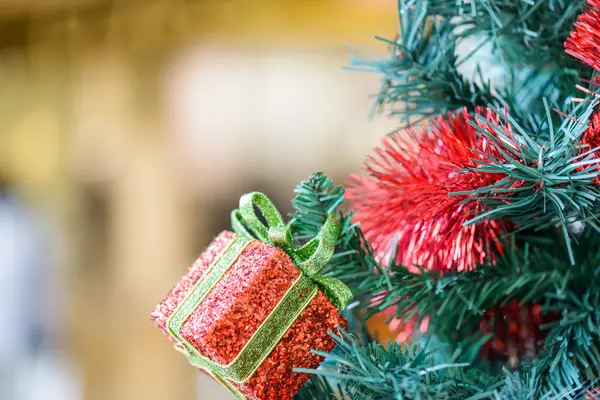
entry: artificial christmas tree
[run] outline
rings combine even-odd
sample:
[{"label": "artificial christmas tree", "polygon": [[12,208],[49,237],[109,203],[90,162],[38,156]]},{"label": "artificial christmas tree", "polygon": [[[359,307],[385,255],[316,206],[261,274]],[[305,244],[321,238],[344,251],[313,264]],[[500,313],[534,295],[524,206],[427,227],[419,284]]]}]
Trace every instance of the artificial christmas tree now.
[{"label": "artificial christmas tree", "polygon": [[[398,0],[400,31],[397,40],[383,40],[391,49],[389,60],[355,60],[353,68],[381,74],[383,83],[377,101],[381,108],[400,118],[398,131],[389,136],[366,162],[366,174],[352,174],[345,189],[319,173],[297,186],[291,223],[284,229],[279,218],[266,221],[273,231],[235,215],[233,224],[243,237],[254,236],[287,255],[340,310],[348,304],[347,284],[356,300],[346,312],[348,327],[327,307],[321,324],[305,333],[315,340],[313,354],[319,358],[306,363],[291,354],[286,358],[262,346],[259,361],[273,357],[285,365],[285,372],[263,381],[285,389],[285,396],[293,394],[309,373],[314,375],[296,395],[301,399],[600,399],[600,91],[598,75],[600,52],[599,4],[597,0]],[[238,352],[244,340],[213,341],[205,332],[213,326],[241,326],[218,311],[216,321],[197,322],[193,314],[183,313],[193,326],[178,332],[199,352],[218,356]],[[401,335],[404,342],[379,343],[364,322],[372,315],[387,315],[393,329],[405,322],[415,335]],[[318,262],[319,278],[304,271],[303,261],[315,238],[328,237],[330,252]],[[239,295],[227,290],[208,303],[220,311]],[[238,394],[255,398],[270,398],[274,395],[248,388],[231,379]],[[482,55],[493,57],[503,76],[487,76]],[[154,320],[164,329],[170,316],[159,308]],[[172,309],[181,306],[174,291],[163,304]],[[264,296],[281,297],[277,289],[262,283]],[[474,76],[465,76],[464,65],[476,64]],[[289,386],[279,383],[287,378],[296,382]],[[333,220],[340,222],[331,236]],[[255,211],[245,206],[247,218]],[[470,44],[470,51],[456,50]]]}]

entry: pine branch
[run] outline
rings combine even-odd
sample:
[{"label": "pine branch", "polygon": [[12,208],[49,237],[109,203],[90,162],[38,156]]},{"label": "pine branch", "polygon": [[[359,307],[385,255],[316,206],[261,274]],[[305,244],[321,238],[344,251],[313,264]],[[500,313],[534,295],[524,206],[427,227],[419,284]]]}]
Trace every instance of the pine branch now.
[{"label": "pine branch", "polygon": [[315,236],[320,230],[328,215],[332,213],[337,213],[342,229],[336,245],[334,255],[324,270],[324,275],[332,277],[341,277],[346,284],[354,291],[361,287],[366,277],[371,276],[370,265],[366,263],[369,248],[360,230],[357,223],[352,222],[353,213],[341,211],[343,207],[345,190],[343,186],[335,186],[332,180],[318,171],[307,180],[300,183],[295,189],[296,197],[291,201],[296,211],[289,216],[293,219],[294,238],[302,242]]},{"label": "pine branch", "polygon": [[557,63],[564,68],[585,72],[586,68],[564,55],[563,44],[569,35],[577,16],[583,8],[585,0],[441,0],[429,0],[429,14],[451,18],[460,16],[459,22],[456,23],[459,30],[457,34],[461,39],[472,36],[483,37],[492,42],[495,48],[502,52],[509,61],[520,64],[527,63]]},{"label": "pine branch", "polygon": [[504,385],[495,392],[493,396],[495,400],[499,400],[503,399],[510,400],[527,400],[536,399],[536,397],[541,390],[540,381],[536,373],[537,371],[535,369],[522,373],[512,373],[507,370],[502,371],[505,373]]},{"label": "pine branch", "polygon": [[506,254],[498,259],[495,265],[483,265],[473,271],[441,275],[434,271],[422,271],[418,274],[412,273],[406,268],[391,262],[389,268],[379,267],[362,289],[370,290],[374,299],[361,305],[373,313],[386,309],[394,308],[396,317],[406,319],[416,318],[417,323],[429,317],[429,332],[447,343],[456,343],[466,361],[473,361],[484,343],[493,337],[483,335],[479,326],[486,311],[496,306],[502,307],[515,299],[521,303],[542,304],[543,313],[561,316],[547,327],[550,331],[544,343],[542,355],[528,367],[529,373],[535,369],[541,393],[560,395],[567,393],[581,393],[600,380],[600,286],[600,243],[595,236],[580,238],[582,242],[576,249],[579,262],[578,266],[572,266],[563,251],[555,246],[547,248],[536,247],[530,250],[527,245],[522,253],[513,246],[506,246]]},{"label": "pine branch", "polygon": [[479,133],[487,138],[498,155],[483,154],[483,161],[474,160],[480,165],[471,170],[481,173],[496,174],[502,178],[494,185],[465,192],[453,193],[457,195],[470,195],[467,201],[482,201],[489,209],[469,220],[466,224],[478,223],[486,219],[509,219],[518,225],[517,230],[557,228],[564,234],[571,263],[575,263],[568,225],[577,222],[584,222],[600,231],[595,221],[598,214],[597,203],[600,198],[600,187],[592,180],[600,175],[596,167],[600,161],[595,154],[596,149],[581,149],[579,144],[597,104],[596,100],[589,100],[576,106],[558,127],[554,128],[553,117],[548,108],[547,125],[549,129],[549,138],[536,136],[526,131],[509,113],[494,110],[503,123],[496,124],[478,115],[476,123],[471,123]]},{"label": "pine branch", "polygon": [[[561,319],[548,325],[551,330],[545,341],[546,354],[542,357],[536,363],[545,377],[544,386],[555,392],[557,388],[570,387],[581,390],[589,390],[589,382],[598,383],[600,376],[600,290],[593,286],[595,282],[600,282],[600,267],[592,271],[588,270],[586,276],[579,275],[572,279],[566,287],[556,289],[554,293],[548,293],[545,297],[546,303],[545,312],[562,313]],[[599,259],[591,259],[597,267]]]},{"label": "pine branch", "polygon": [[488,397],[492,400],[530,400],[534,399],[545,400],[594,400],[595,397],[587,397],[595,387],[591,384],[581,385],[578,387],[565,387],[549,391],[542,385],[542,377],[536,367],[524,367],[522,371],[512,372],[505,369],[503,372],[504,376],[504,380],[502,386],[495,390],[492,396]]},{"label": "pine branch", "polygon": [[[489,265],[480,267],[472,271],[441,274],[435,271],[422,270],[419,274],[412,273],[404,266],[392,264],[387,268],[380,268],[379,273],[373,275],[370,282],[373,294],[383,293],[365,306],[373,313],[393,307],[396,317],[403,319],[416,318],[417,323],[430,316],[429,326],[439,337],[448,339],[458,336],[466,338],[479,331],[479,325],[487,309],[497,306],[501,307],[516,299],[522,302],[537,302],[549,291],[562,282],[564,271],[552,269],[556,262],[551,254],[541,252],[533,255],[538,262],[525,262],[528,253],[521,254],[507,249],[507,255],[499,259],[496,266]],[[477,354],[478,346],[472,353]]]},{"label": "pine branch", "polygon": [[[442,399],[479,400],[483,399],[496,400],[579,400],[596,398],[585,396],[595,392],[596,382],[589,381],[568,386],[547,388],[543,383],[544,377],[535,366],[526,366],[519,371],[511,371],[504,369],[502,375],[491,375],[485,370],[460,361],[460,352],[449,353],[446,348],[432,346],[430,342],[422,342],[402,346],[394,342],[388,342],[386,347],[376,342],[361,344],[351,335],[342,331],[340,335],[330,334],[337,345],[336,349],[332,354],[318,352],[314,353],[327,357],[326,364],[318,370],[296,369],[297,372],[316,374],[319,379],[313,378],[301,398],[312,399],[379,400],[406,399],[437,400]],[[336,382],[335,395],[331,392],[333,385],[326,382]]]},{"label": "pine branch", "polygon": [[[379,39],[390,47],[390,58],[382,60],[352,59],[350,69],[380,74],[382,81],[376,104],[382,109],[391,108],[392,114],[400,116],[402,126],[412,125],[430,117],[466,107],[470,111],[487,106],[506,107],[519,124],[535,135],[543,126],[545,108],[539,97],[545,97],[562,107],[571,94],[574,86],[583,78],[590,79],[593,70],[564,54],[563,45],[585,0],[540,0],[536,2],[521,0],[432,0],[424,1],[398,0],[400,32],[396,40]],[[502,56],[497,60],[505,69],[504,85],[492,84],[480,67],[474,77],[466,78],[459,70],[460,65],[477,57],[488,42],[492,44],[491,53]],[[472,52],[459,58],[456,49],[458,44],[470,38],[477,38],[477,44]]]},{"label": "pine branch", "polygon": [[[593,180],[598,177],[596,149],[582,149],[580,142],[598,100],[591,98],[573,107],[569,102],[575,84],[591,76],[591,69],[564,55],[563,45],[585,0],[398,0],[400,32],[396,40],[379,39],[389,45],[392,54],[388,60],[353,60],[353,69],[381,74],[383,83],[376,104],[401,117],[402,125],[410,125],[433,116],[465,107],[473,113],[480,106],[494,109],[502,122],[496,124],[478,114],[474,128],[489,141],[492,150],[470,172],[501,175],[499,183],[459,194],[485,204],[487,209],[467,223],[474,224],[486,219],[501,219],[513,222],[516,230],[504,253],[469,272],[442,274],[424,269],[417,274],[396,263],[395,253],[385,265],[377,260],[356,226],[346,232],[348,242],[338,245],[338,252],[350,251],[349,259],[331,264],[328,272],[350,284],[362,308],[371,314],[392,308],[395,317],[419,323],[428,318],[428,334],[446,344],[441,348],[370,343],[343,332],[341,336],[332,335],[339,348],[329,356],[323,368],[311,372],[339,385],[339,394],[352,399],[562,399],[581,399],[600,383],[600,225],[598,221],[600,188]],[[539,304],[550,321],[540,355],[534,360],[523,360],[519,370],[495,375],[477,358],[482,346],[495,334],[485,335],[480,326],[488,311],[517,301],[521,304]],[[332,198],[341,203],[344,193],[318,178],[303,188],[297,214],[300,230],[311,233],[311,217],[323,222]],[[474,60],[483,45],[491,45],[506,71],[503,85],[492,85],[479,67],[477,76],[466,78],[458,69],[467,60]],[[459,59],[455,47],[465,40],[476,39],[480,46]],[[573,233],[573,223],[588,227],[581,235]],[[567,111],[565,118],[550,111],[554,107]],[[320,395],[329,390],[326,386],[318,386]]]},{"label": "pine branch", "polygon": [[356,58],[352,60],[350,69],[377,73],[382,76],[382,84],[377,102],[381,107],[392,106],[392,114],[400,116],[403,125],[411,125],[429,117],[465,107],[471,110],[478,106],[485,106],[489,104],[504,105],[504,101],[493,93],[489,82],[481,81],[477,83],[468,81],[457,69],[456,42],[453,31],[454,27],[450,20],[432,20],[428,18],[428,6],[426,1],[418,2],[412,7],[408,7],[413,1],[399,0],[399,11],[400,33],[398,39],[394,41],[377,38],[390,46],[392,56],[386,60],[367,61]]},{"label": "pine branch", "polygon": [[[554,104],[558,109],[563,109],[572,96],[573,89],[576,85],[581,83],[580,74],[573,70],[550,65],[531,67],[523,66],[507,72],[508,77],[505,85],[497,89],[508,110],[522,127],[537,138],[550,138],[548,116],[546,112],[546,104]],[[560,115],[555,113],[550,116],[554,126],[561,124]],[[539,100],[546,99],[546,101]]]},{"label": "pine branch", "polygon": [[298,369],[297,372],[313,373],[328,379],[339,381],[348,399],[419,399],[462,400],[474,395],[487,393],[491,395],[499,380],[480,371],[469,373],[466,369],[468,364],[460,363],[458,354],[448,355],[441,351],[414,344],[402,346],[395,342],[389,342],[384,346],[376,342],[360,345],[352,335],[341,331],[341,337],[334,334],[330,334],[337,345],[335,354],[315,353],[328,357],[329,363],[317,370]]},{"label": "pine branch", "polygon": [[[581,399],[587,390],[594,388],[600,377],[600,286],[593,284],[600,281],[600,244],[595,237],[582,236],[576,250],[578,265],[573,268],[563,252],[555,246],[524,246],[525,251],[518,251],[514,245],[507,246],[505,255],[498,258],[495,264],[483,265],[473,271],[441,275],[428,270],[417,274],[391,261],[386,268],[379,264],[356,226],[350,224],[336,246],[339,251],[349,251],[346,261],[335,260],[328,268],[331,273],[352,285],[364,308],[373,313],[393,307],[397,317],[422,319],[429,316],[429,332],[447,344],[456,343],[454,354],[448,351],[448,347],[430,348],[417,345],[405,347],[397,343],[388,343],[387,347],[374,343],[362,344],[368,340],[365,333],[343,334],[341,338],[334,335],[338,347],[318,371],[302,371],[321,375],[306,386],[297,398],[352,399],[515,399]],[[548,326],[550,332],[545,340],[544,351],[538,359],[524,365],[519,373],[505,371],[504,376],[495,376],[473,363],[483,343],[491,338],[480,333],[479,325],[486,310],[512,302],[543,304],[543,312],[560,314],[560,318]],[[318,173],[299,185],[294,205],[297,211],[293,214],[296,239],[303,240],[315,233],[330,212],[335,212],[343,201],[343,190],[322,174]],[[351,215],[339,212],[342,221],[351,220]]]},{"label": "pine branch", "polygon": [[303,386],[294,398],[296,400],[313,400],[317,399],[322,400],[339,400],[347,398],[345,393],[339,384],[332,384],[326,379],[320,376],[314,376]]}]

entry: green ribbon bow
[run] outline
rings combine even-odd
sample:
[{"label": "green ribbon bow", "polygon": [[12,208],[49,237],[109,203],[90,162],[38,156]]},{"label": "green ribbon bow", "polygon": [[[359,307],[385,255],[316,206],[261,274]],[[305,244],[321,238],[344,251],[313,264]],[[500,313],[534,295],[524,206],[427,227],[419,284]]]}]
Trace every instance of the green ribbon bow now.
[{"label": "green ribbon bow", "polygon": [[[294,263],[305,275],[309,277],[326,296],[334,306],[341,310],[345,309],[353,299],[352,293],[348,287],[338,279],[319,276],[319,272],[324,268],[334,254],[334,250],[341,228],[338,220],[334,214],[329,215],[318,235],[303,246],[296,249],[293,242],[291,223],[286,225],[281,215],[274,205],[267,196],[259,192],[253,192],[244,195],[240,198],[239,207],[231,213],[231,221],[233,230],[240,235],[251,238],[253,237],[279,248],[288,254]],[[265,226],[256,214],[255,207],[262,213],[267,224]]]}]

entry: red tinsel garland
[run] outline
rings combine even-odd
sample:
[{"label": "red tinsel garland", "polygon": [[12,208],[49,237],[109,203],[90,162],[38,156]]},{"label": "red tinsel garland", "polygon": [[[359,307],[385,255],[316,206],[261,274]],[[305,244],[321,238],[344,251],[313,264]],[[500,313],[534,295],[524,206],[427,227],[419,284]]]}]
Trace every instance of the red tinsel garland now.
[{"label": "red tinsel garland", "polygon": [[[581,140],[581,153],[585,153],[596,148],[600,147],[600,110],[595,112],[590,120],[588,127],[583,136]],[[600,150],[596,150],[594,153],[594,157],[600,157]],[[593,179],[595,183],[600,184],[600,176]],[[579,170],[583,170],[585,168],[580,166]],[[600,169],[600,163],[596,167]]]},{"label": "red tinsel garland", "polygon": [[[387,257],[396,243],[399,262],[416,271],[415,265],[440,271],[455,270],[469,270],[493,255],[494,250],[501,251],[502,247],[498,239],[504,228],[499,221],[485,221],[477,225],[463,226],[465,222],[481,212],[483,206],[480,201],[465,201],[469,195],[450,195],[450,193],[476,189],[496,183],[504,175],[459,171],[475,165],[474,159],[483,159],[481,153],[495,154],[489,142],[468,123],[474,119],[466,110],[439,117],[420,129],[411,128],[384,139],[382,147],[376,149],[377,156],[367,159],[368,176],[351,176],[347,196],[363,231],[380,258]],[[499,119],[489,110],[486,118],[496,124]],[[491,130],[485,123],[480,125],[486,129]]]},{"label": "red tinsel garland", "polygon": [[567,53],[579,59],[600,72],[600,0],[588,0],[582,12],[579,16],[569,37],[565,43],[565,48]]}]

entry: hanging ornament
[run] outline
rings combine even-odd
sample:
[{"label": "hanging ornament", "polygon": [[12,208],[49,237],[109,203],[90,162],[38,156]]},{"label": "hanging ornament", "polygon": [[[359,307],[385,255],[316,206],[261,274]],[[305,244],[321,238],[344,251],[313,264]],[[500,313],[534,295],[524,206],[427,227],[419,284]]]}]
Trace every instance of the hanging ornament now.
[{"label": "hanging ornament", "polygon": [[[239,398],[257,400],[291,399],[311,375],[294,372],[295,368],[317,369],[323,358],[310,350],[331,351],[335,344],[327,332],[347,325],[337,310],[345,309],[353,297],[349,290],[341,281],[317,275],[332,257],[341,226],[332,213],[316,237],[300,248],[294,248],[290,225],[285,225],[280,214],[267,197],[260,193],[250,193],[240,198],[240,209],[232,212],[232,224],[236,233],[223,231],[209,246],[151,315],[153,321],[189,360],[191,364],[205,371],[219,381]],[[255,207],[261,211],[267,223],[266,227],[255,213]]]},{"label": "hanging ornament", "polygon": [[548,329],[543,329],[542,326],[559,318],[557,314],[546,315],[542,313],[540,305],[522,304],[515,300],[505,306],[495,308],[486,312],[479,327],[483,333],[493,335],[491,340],[485,343],[481,351],[481,356],[484,360],[502,365],[507,364],[514,369],[524,360],[536,358],[542,348],[542,343],[548,333]]},{"label": "hanging ornament", "polygon": [[600,0],[588,0],[577,20],[568,38],[565,43],[565,48],[567,53],[579,59],[593,68],[600,72]]},{"label": "hanging ornament", "polygon": [[[498,237],[505,231],[502,222],[485,220],[478,224],[463,226],[466,222],[485,209],[479,200],[466,201],[471,195],[450,195],[457,192],[469,191],[496,183],[501,178],[500,174],[482,173],[463,170],[476,166],[475,160],[481,160],[483,153],[495,153],[487,139],[473,128],[474,119],[467,111],[463,111],[438,117],[422,128],[409,128],[385,138],[381,147],[375,149],[376,155],[368,158],[366,164],[368,176],[351,176],[346,196],[366,237],[373,246],[380,259],[386,260],[391,251],[397,250],[398,262],[417,272],[416,265],[439,271],[458,270],[470,270],[498,251],[503,251]],[[498,122],[497,115],[488,110],[486,120]],[[488,125],[482,125],[485,129],[492,130]]]}]

